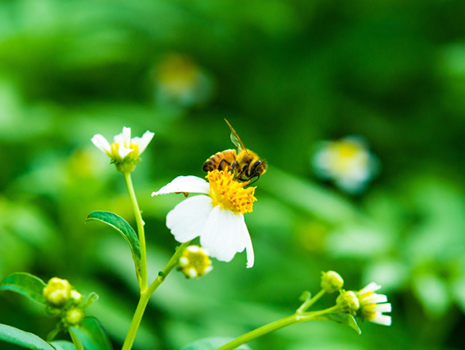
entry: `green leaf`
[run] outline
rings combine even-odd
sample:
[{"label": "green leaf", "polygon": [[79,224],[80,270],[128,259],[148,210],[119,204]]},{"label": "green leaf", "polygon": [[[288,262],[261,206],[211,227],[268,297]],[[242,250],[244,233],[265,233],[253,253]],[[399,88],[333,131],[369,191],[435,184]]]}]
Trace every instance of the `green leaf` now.
[{"label": "green leaf", "polygon": [[0,286],[0,290],[7,290],[15,292],[20,294],[32,300],[40,303],[45,304],[45,298],[43,295],[43,290],[46,285],[41,279],[28,273],[18,272],[10,275],[4,279]]},{"label": "green leaf", "polygon": [[334,313],[326,315],[328,319],[342,324],[346,324],[350,327],[354,329],[360,336],[361,332],[361,331],[355,319],[352,315],[344,313]]},{"label": "green leaf", "polygon": [[50,343],[56,350],[75,350],[74,344],[72,342],[61,340],[57,340],[59,341],[54,341]]},{"label": "green leaf", "polygon": [[[207,338],[196,341],[182,348],[181,350],[214,350],[234,340],[234,338],[214,337],[210,338]],[[238,350],[251,350],[251,348],[245,344],[235,348]]]},{"label": "green leaf", "polygon": [[300,297],[299,298],[300,301],[305,302],[310,300],[311,298],[311,293],[308,291],[304,291]]},{"label": "green leaf", "polygon": [[26,332],[17,328],[2,324],[0,324],[0,340],[26,348],[30,349],[41,350],[55,350],[50,344],[36,335],[32,333]]},{"label": "green leaf", "polygon": [[79,326],[73,326],[69,328],[69,331],[73,333],[79,340],[86,350],[111,350],[112,347],[100,323],[96,318],[92,317],[86,317]]},{"label": "green leaf", "polygon": [[91,305],[93,302],[98,300],[99,299],[99,295],[97,293],[93,292],[91,292],[87,297],[86,301],[80,306],[84,309]]},{"label": "green leaf", "polygon": [[129,245],[131,250],[132,256],[136,267],[137,275],[139,275],[141,254],[139,240],[137,235],[132,227],[122,218],[116,214],[111,212],[103,211],[94,211],[89,214],[85,222],[96,220],[104,223],[112,227],[120,233]]}]

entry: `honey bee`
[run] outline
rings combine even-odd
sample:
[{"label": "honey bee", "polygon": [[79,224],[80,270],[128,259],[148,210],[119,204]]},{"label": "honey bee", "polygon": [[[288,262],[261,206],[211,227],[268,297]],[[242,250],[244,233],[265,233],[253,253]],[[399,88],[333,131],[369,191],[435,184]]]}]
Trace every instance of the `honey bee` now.
[{"label": "honey bee", "polygon": [[207,159],[203,165],[203,171],[208,172],[217,169],[221,171],[227,169],[235,174],[235,180],[243,182],[256,178],[251,184],[257,181],[267,170],[267,164],[265,160],[259,158],[259,156],[254,152],[246,148],[235,130],[225,118],[225,120],[231,131],[230,137],[233,144],[238,148],[237,152],[233,149],[229,149],[224,151],[218,152]]}]

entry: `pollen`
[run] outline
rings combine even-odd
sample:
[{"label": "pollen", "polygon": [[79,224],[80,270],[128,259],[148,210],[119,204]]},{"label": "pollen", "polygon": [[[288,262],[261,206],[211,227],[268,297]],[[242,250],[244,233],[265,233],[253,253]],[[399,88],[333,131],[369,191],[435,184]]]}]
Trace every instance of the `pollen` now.
[{"label": "pollen", "polygon": [[209,182],[210,188],[209,194],[212,199],[213,206],[219,206],[223,209],[233,211],[235,214],[240,213],[242,214],[253,211],[253,203],[257,200],[254,196],[255,187],[244,188],[248,182],[239,182],[234,179],[234,174],[228,171],[221,171],[215,170],[210,172],[206,176]]}]

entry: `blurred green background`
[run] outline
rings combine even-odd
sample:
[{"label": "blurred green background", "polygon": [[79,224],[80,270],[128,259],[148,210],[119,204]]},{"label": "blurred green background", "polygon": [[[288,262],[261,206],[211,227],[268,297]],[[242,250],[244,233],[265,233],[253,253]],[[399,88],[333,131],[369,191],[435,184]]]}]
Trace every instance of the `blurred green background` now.
[{"label": "blurred green background", "polygon": [[[245,144],[270,162],[269,171],[257,182],[255,212],[245,215],[257,258],[253,269],[245,269],[245,254],[238,254],[230,264],[214,261],[214,271],[200,280],[189,280],[174,272],[152,297],[133,349],[177,349],[190,342],[209,336],[235,337],[261,325],[291,314],[298,306],[302,290],[319,291],[320,270],[335,269],[345,278],[347,289],[359,289],[372,280],[380,284],[393,305],[391,328],[363,322],[361,336],[343,325],[321,322],[299,324],[276,332],[250,344],[253,349],[462,349],[465,321],[465,199],[464,195],[465,81],[465,2],[459,0],[263,1],[192,1],[4,0],[0,2],[0,271],[0,280],[17,271],[28,271],[46,280],[54,276],[66,278],[82,293],[97,292],[101,298],[86,311],[100,319],[116,347],[120,347],[137,302],[137,291],[129,249],[119,235],[103,225],[83,222],[91,210],[111,210],[134,223],[122,177],[89,139],[98,132],[110,139],[128,125],[137,137],[147,130],[157,133],[132,176],[146,223],[151,276],[162,268],[177,245],[165,226],[165,216],[181,198],[174,195],[152,198],[150,194],[178,175],[203,175],[201,167],[207,156],[232,146],[224,117],[231,121]],[[316,178],[310,162],[311,153],[318,141],[336,139],[349,135],[364,136],[380,163],[380,172],[364,193],[354,196]],[[0,322],[45,336],[54,325],[40,307],[10,292],[0,293]],[[330,306],[335,297],[328,294],[318,306]],[[14,349],[2,342],[1,349]]]}]

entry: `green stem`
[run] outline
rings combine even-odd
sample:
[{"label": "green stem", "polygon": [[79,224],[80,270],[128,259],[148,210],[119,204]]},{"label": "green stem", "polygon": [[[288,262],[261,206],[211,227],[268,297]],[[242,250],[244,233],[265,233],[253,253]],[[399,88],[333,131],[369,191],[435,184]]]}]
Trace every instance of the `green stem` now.
[{"label": "green stem", "polygon": [[144,313],[147,305],[151,296],[155,291],[164,281],[167,275],[177,266],[180,256],[190,243],[190,241],[185,243],[181,244],[171,258],[164,268],[160,271],[158,276],[152,283],[150,287],[141,292],[140,298],[129,329],[125,340],[123,345],[122,350],[130,350],[133,344]]},{"label": "green stem", "polygon": [[320,297],[324,295],[326,291],[323,289],[314,296],[314,297],[307,300],[301,305],[297,311],[298,314],[300,314],[304,312],[314,304]]},{"label": "green stem", "polygon": [[243,335],[224,345],[216,349],[218,350],[231,350],[236,348],[251,341],[271,332],[275,331],[287,326],[300,322],[319,319],[324,314],[332,312],[339,309],[338,307],[334,307],[323,310],[313,312],[301,313],[302,314],[297,313],[293,315],[274,322],[268,324]]},{"label": "green stem", "polygon": [[79,340],[70,329],[69,333],[72,341],[76,350],[84,350],[84,348],[80,341]]},{"label": "green stem", "polygon": [[141,212],[139,208],[132,181],[130,172],[123,172],[124,176],[129,195],[133,208],[138,230],[138,234],[141,252],[141,258],[140,275],[138,274],[138,280],[141,290],[141,294],[146,291],[147,287],[147,264],[146,247],[144,226],[144,222],[142,218]]}]

